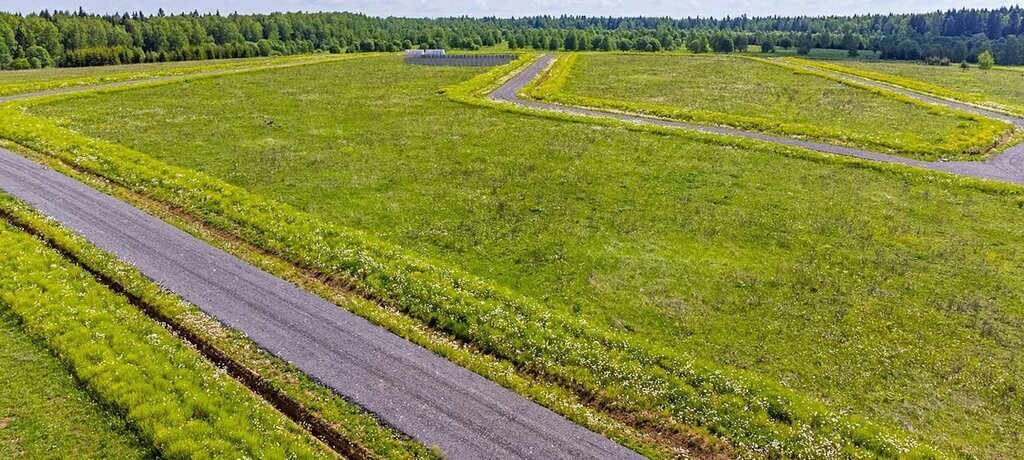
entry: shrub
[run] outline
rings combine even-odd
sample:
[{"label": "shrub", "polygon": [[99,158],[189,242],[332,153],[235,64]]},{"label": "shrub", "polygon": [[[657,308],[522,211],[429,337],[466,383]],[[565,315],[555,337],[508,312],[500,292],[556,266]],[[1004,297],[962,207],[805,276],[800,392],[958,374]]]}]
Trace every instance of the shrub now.
[{"label": "shrub", "polygon": [[991,51],[987,50],[978,56],[978,62],[979,68],[986,71],[991,69],[995,64],[995,59]]},{"label": "shrub", "polygon": [[732,39],[727,36],[723,34],[716,35],[712,44],[714,51],[718,53],[729,53],[734,51],[734,44]]},{"label": "shrub", "polygon": [[710,50],[710,46],[706,36],[700,35],[691,40],[687,45],[688,50],[693,53],[699,54],[708,52]]},{"label": "shrub", "polygon": [[938,66],[949,66],[951,62],[949,58],[945,57],[934,56],[930,56],[924,60],[927,65]]},{"label": "shrub", "polygon": [[26,56],[33,65],[33,68],[37,68],[46,67],[51,65],[51,57],[48,51],[44,48],[40,46],[31,46],[26,51]]}]

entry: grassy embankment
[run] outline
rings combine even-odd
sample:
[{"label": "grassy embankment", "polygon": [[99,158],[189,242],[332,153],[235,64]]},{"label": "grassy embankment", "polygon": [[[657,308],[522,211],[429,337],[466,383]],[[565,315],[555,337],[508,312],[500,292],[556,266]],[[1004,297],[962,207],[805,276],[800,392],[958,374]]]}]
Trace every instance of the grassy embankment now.
[{"label": "grassy embankment", "polygon": [[[572,123],[452,103],[435,91],[474,74],[472,69],[405,68],[389,58],[321,65],[316,79],[288,69],[186,83],[200,98],[185,105],[157,87],[32,107],[33,113],[72,118],[75,129],[147,152],[89,140],[17,112],[5,111],[4,135],[183,209],[302,266],[343,279],[389,304],[497,357],[588,394],[607,409],[664,425],[673,420],[700,425],[742,447],[781,454],[836,452],[891,455],[915,443],[898,440],[908,435],[941,447],[986,456],[1013,451],[1021,443],[1006,429],[1020,421],[1020,399],[1005,391],[1020,383],[1020,272],[1012,242],[1020,237],[1017,189],[937,174],[833,158],[751,142],[681,132],[660,136],[611,123]],[[212,177],[160,164],[160,160],[199,170],[249,190],[227,185]],[[513,288],[508,290],[451,267],[455,266]],[[393,249],[397,242],[437,261]],[[252,97],[263,98],[259,107],[240,103]]]},{"label": "grassy embankment", "polygon": [[700,124],[723,125],[783,135],[812,138],[838,144],[887,152],[928,160],[941,158],[978,159],[1005,146],[1012,139],[1013,126],[1000,121],[933,106],[898,94],[816,74],[763,59],[721,56],[630,55],[588,53],[563,55],[540,83],[525,91],[526,95],[551,102],[640,113]]},{"label": "grassy embankment", "polygon": [[1017,116],[1024,116],[1024,69],[1017,68],[997,67],[986,72],[972,65],[967,71],[956,66],[931,66],[920,63],[892,62],[830,63],[793,59],[792,62],[891,84],[938,97],[967,103]]},{"label": "grassy embankment", "polygon": [[119,415],[143,440],[166,458],[229,457],[299,458],[333,458],[334,454],[237,382],[228,377],[165,329],[137,310],[126,298],[116,295],[82,269],[72,264],[41,242],[4,221],[0,221],[0,245],[5,249],[0,255],[0,308],[15,314],[25,329],[53,351],[97,398]]}]

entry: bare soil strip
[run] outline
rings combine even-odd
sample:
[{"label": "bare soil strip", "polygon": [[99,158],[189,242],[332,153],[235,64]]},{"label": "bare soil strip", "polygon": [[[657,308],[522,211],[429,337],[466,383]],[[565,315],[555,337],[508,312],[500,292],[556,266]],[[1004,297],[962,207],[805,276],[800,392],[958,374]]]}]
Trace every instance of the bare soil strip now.
[{"label": "bare soil strip", "polygon": [[[789,146],[803,148],[831,154],[848,156],[879,162],[900,164],[984,179],[1004,181],[1024,185],[1024,143],[1018,144],[983,162],[937,162],[917,160],[884,153],[838,146],[825,143],[777,136],[725,127],[696,125],[647,116],[547,103],[523,99],[518,96],[519,91],[536,78],[554,61],[555,55],[548,53],[490,94],[491,99],[536,109],[556,111],[571,114],[614,119],[626,122],[692,130],[706,133],[736,136]],[[863,81],[931,103],[1003,120],[1024,127],[1024,119],[919,94],[868,80]]]}]

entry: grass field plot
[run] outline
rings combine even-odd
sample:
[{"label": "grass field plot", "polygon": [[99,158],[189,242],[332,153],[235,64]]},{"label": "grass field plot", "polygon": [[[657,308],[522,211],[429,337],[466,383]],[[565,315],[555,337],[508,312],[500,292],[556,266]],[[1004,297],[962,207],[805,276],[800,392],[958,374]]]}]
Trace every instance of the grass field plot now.
[{"label": "grass field plot", "polygon": [[969,102],[1018,115],[1024,116],[1024,69],[996,67],[986,71],[973,66],[965,70],[956,65],[946,66],[932,66],[921,63],[893,62],[847,62],[849,63],[835,63],[860,72],[863,76],[921,91],[933,93],[938,96]]},{"label": "grass field plot", "polygon": [[1004,145],[1012,128],[1009,124],[901,99],[889,94],[875,92],[763,60],[724,56],[634,55],[592,53],[565,57],[555,65],[548,79],[529,95],[559,103],[637,112],[701,124],[718,124],[778,134],[813,138],[838,144],[890,152],[921,159],[956,158],[980,158]]},{"label": "grass field plot", "polygon": [[[285,69],[182,83],[175,88],[196,96],[185,100],[166,88],[149,88],[44,103],[27,109],[90,136],[123,144],[163,162],[199,171],[303,211],[304,228],[313,233],[319,222],[353,228],[506,287],[554,314],[584,319],[593,327],[625,337],[633,344],[691,356],[763,378],[832,407],[905,431],[932,445],[985,457],[1003,456],[1022,447],[1011,428],[1020,425],[1023,342],[1024,254],[1017,250],[1024,222],[1016,199],[917,176],[787,155],[763,146],[722,144],[521,115],[450,102],[437,90],[476,75],[480,69],[403,66],[399,58],[381,57],[315,65],[316,71]],[[152,180],[139,187],[162,187]]]},{"label": "grass field plot", "polygon": [[300,62],[307,60],[322,59],[324,56],[299,55],[295,56],[245,58],[211,61],[187,61],[76,68],[49,68],[0,72],[0,96],[30,93],[54,89],[96,85],[111,83],[216,71],[237,70]]}]

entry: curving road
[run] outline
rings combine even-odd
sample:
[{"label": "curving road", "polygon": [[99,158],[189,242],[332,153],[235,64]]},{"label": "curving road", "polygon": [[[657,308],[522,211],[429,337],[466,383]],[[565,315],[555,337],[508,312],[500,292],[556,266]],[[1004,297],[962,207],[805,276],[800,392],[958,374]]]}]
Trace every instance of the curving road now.
[{"label": "curving road", "polygon": [[[491,99],[542,110],[551,110],[571,114],[614,119],[627,122],[686,129],[715,134],[730,135],[808,149],[831,154],[842,155],[875,161],[907,165],[979,178],[1024,184],[1024,143],[1013,146],[1002,153],[982,162],[935,162],[911,159],[894,155],[812,141],[808,141],[725,127],[698,125],[646,116],[555,104],[523,99],[517,93],[550,65],[555,58],[554,54],[546,54],[490,94]],[[1024,119],[1009,116],[975,107],[922,95],[876,82],[867,80],[870,84],[898,92],[931,103],[1003,120],[1024,127]]]},{"label": "curving road", "polygon": [[136,266],[146,276],[230,326],[245,333],[253,341],[401,431],[429,446],[439,446],[449,459],[503,458],[568,459],[590,458],[613,459],[641,458],[638,454],[573,423],[543,407],[300,288],[255,267],[125,203],[5,149],[0,149],[0,189],[17,197],[86,238],[89,242]]}]

